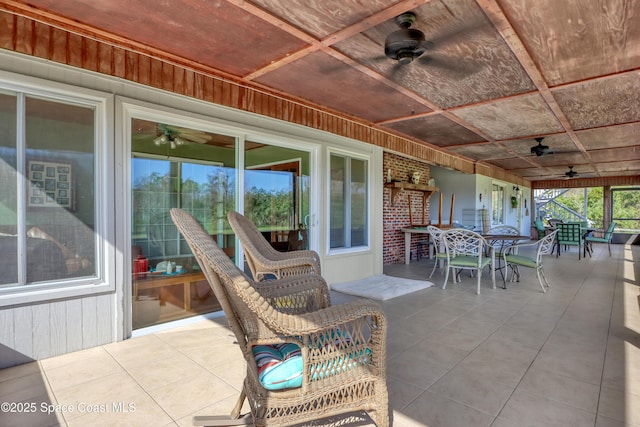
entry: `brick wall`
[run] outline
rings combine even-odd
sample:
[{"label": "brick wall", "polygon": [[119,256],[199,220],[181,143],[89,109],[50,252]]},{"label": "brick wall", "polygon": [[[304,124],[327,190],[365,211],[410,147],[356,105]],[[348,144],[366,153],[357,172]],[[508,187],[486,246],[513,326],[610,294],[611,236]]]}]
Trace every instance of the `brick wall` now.
[{"label": "brick wall", "polygon": [[[393,205],[391,199],[392,190],[385,187],[383,197],[383,265],[404,263],[404,233],[398,230],[411,225],[410,219],[414,220],[413,225],[430,223],[429,206],[429,198],[423,207],[423,193],[418,191],[409,191],[401,190],[397,192]],[[423,172],[419,184],[426,184],[430,177],[430,168],[429,164],[397,155],[386,151],[383,155],[383,176],[385,181],[390,168],[392,172],[392,179],[403,181],[410,181],[410,175],[415,171]],[[412,234],[411,252],[415,256],[417,248],[417,242],[426,240],[424,235]],[[411,201],[411,219],[409,213],[409,197]]]}]

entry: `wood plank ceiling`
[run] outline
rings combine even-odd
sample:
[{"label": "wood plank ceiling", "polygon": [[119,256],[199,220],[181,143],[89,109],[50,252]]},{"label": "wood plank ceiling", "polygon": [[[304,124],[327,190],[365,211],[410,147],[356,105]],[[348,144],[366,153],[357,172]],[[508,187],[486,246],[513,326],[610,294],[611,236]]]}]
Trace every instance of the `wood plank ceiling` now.
[{"label": "wood plank ceiling", "polygon": [[[570,164],[581,178],[636,177],[640,174],[640,0],[389,0],[172,0],[108,0],[97,2],[73,0],[0,1],[0,9],[23,15],[132,50],[164,54],[245,84],[266,88],[288,98],[307,102],[471,160],[500,168],[530,181],[560,180]],[[422,57],[405,66],[383,56],[386,36],[398,29],[393,17],[409,10],[418,16],[414,27],[424,32],[432,46]],[[536,156],[530,152],[538,137],[555,153]]]}]

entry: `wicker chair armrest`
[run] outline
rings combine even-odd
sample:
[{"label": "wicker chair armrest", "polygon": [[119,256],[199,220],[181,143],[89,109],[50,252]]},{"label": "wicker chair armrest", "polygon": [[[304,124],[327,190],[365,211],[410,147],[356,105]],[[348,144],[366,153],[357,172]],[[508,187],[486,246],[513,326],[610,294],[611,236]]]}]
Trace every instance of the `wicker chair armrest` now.
[{"label": "wicker chair armrest", "polygon": [[265,258],[255,259],[258,272],[263,273],[268,273],[272,271],[278,271],[281,277],[291,276],[314,273],[320,274],[320,265],[318,260],[307,256],[298,256],[294,257],[281,257],[276,260],[272,260]]},{"label": "wicker chair armrest", "polygon": [[276,310],[291,314],[300,314],[325,308],[331,306],[330,297],[330,292],[326,282],[322,276],[314,274],[308,274],[299,276],[291,277],[263,282],[255,282],[253,285],[258,293],[264,297]]},{"label": "wicker chair armrest", "polygon": [[378,325],[376,327],[386,325],[384,315],[378,304],[368,300],[358,300],[347,303],[333,306],[320,310],[297,316],[289,316],[277,326],[278,332],[286,335],[301,336],[320,333],[320,332],[335,329],[347,323],[364,318],[371,318],[372,324]]}]

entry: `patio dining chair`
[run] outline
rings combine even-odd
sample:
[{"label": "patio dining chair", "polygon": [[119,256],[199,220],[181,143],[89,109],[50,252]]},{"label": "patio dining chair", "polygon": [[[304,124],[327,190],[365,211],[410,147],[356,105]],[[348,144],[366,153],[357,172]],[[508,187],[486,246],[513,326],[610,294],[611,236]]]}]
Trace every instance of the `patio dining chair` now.
[{"label": "patio dining chair", "polygon": [[[308,274],[262,282],[252,280],[242,272],[190,214],[174,207],[171,211],[172,219],[189,246],[221,305],[239,346],[246,365],[246,373],[242,391],[230,417],[196,416],[193,420],[194,425],[231,425],[248,423],[255,426],[288,425],[297,424],[308,425],[315,420],[337,415],[366,411],[378,427],[389,426],[388,393],[386,385],[386,342],[387,326],[383,312],[374,301],[361,299],[332,307],[328,286],[320,275]],[[249,400],[250,414],[239,416],[245,399]]]},{"label": "patio dining chair", "polygon": [[434,248],[435,257],[434,258],[434,265],[432,270],[429,276],[431,278],[435,270],[441,262],[445,262],[447,258],[447,254],[442,241],[442,235],[444,230],[432,225],[428,225],[427,229]]},{"label": "patio dining chair", "polygon": [[567,246],[578,246],[578,258],[581,259],[581,248],[584,243],[584,233],[583,228],[580,222],[568,222],[566,223],[561,223],[557,224],[558,230],[556,243],[557,245],[557,253],[556,257],[560,255],[561,245]]},{"label": "patio dining chair", "polygon": [[585,237],[585,245],[590,245],[595,242],[598,243],[607,243],[610,257],[611,255],[611,242],[613,235],[614,230],[616,226],[616,222],[612,221],[606,231],[603,237],[595,237],[591,235]]},{"label": "patio dining chair", "polygon": [[317,252],[310,250],[301,250],[286,252],[280,252],[273,248],[256,227],[254,223],[238,212],[230,211],[226,216],[244,251],[249,268],[255,280],[264,280],[271,274],[277,279],[296,275],[312,273],[321,274],[320,265],[320,258]]},{"label": "patio dining chair", "polygon": [[[550,234],[535,242],[531,243],[518,245],[520,249],[533,246],[537,247],[535,257],[524,256],[513,252],[514,248],[510,248],[503,254],[504,264],[513,271],[511,281],[517,277],[518,282],[520,279],[519,266],[535,269],[538,280],[543,292],[546,293],[545,285],[551,287],[544,273],[542,263],[543,255],[548,255],[553,252],[554,244],[558,230],[554,230]],[[506,288],[506,278],[503,276],[504,287]]]},{"label": "patio dining chair", "polygon": [[454,282],[459,281],[458,273],[464,269],[476,271],[477,275],[477,294],[480,294],[480,289],[482,270],[489,265],[490,269],[493,287],[495,290],[495,257],[493,249],[481,235],[471,230],[454,228],[446,231],[442,234],[442,238],[446,251],[447,259],[445,280],[442,288],[445,289],[449,276],[450,270],[454,270],[453,276]]},{"label": "patio dining chair", "polygon": [[534,223],[538,234],[538,239],[541,239],[545,237],[547,231],[544,225],[542,220],[538,218],[539,219],[536,219]]},{"label": "patio dining chair", "polygon": [[[501,225],[489,229],[486,235],[508,235],[519,236],[521,232],[515,227],[507,225]],[[497,256],[502,256],[502,252],[511,247],[518,244],[518,240],[509,240],[503,239],[496,241],[492,241],[489,237],[487,240],[494,248],[497,252]]]}]

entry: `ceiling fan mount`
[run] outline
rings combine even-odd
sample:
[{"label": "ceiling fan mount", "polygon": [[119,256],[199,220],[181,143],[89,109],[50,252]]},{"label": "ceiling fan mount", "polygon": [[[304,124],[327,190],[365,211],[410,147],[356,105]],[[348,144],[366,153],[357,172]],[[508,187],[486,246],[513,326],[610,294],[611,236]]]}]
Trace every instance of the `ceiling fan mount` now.
[{"label": "ceiling fan mount", "polygon": [[416,22],[416,15],[412,12],[406,12],[395,17],[395,22],[401,28],[388,35],[385,41],[385,55],[389,58],[397,61],[402,65],[408,64],[423,54],[429,46],[429,42],[426,41],[424,33],[421,31],[410,27]]},{"label": "ceiling fan mount", "polygon": [[539,157],[545,154],[551,154],[554,152],[549,151],[549,146],[541,144],[544,139],[543,137],[537,137],[539,138],[535,138],[535,139],[538,144],[530,148],[531,154],[534,154]]},{"label": "ceiling fan mount", "polygon": [[568,166],[569,170],[563,174],[568,178],[572,178],[577,176],[578,174],[578,172],[574,171],[573,168],[575,166]]}]

